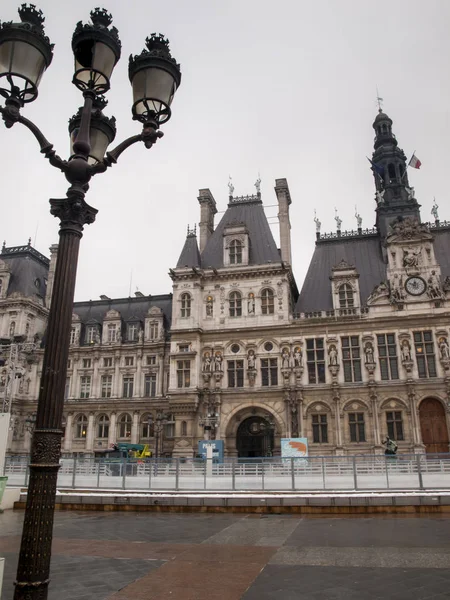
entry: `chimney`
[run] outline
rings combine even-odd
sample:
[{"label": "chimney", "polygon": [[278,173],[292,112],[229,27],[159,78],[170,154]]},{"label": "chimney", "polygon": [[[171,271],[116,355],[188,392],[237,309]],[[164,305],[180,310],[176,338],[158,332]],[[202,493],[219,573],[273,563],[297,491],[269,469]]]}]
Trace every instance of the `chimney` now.
[{"label": "chimney", "polygon": [[198,199],[201,209],[199,228],[200,236],[199,245],[200,253],[202,253],[206,245],[209,238],[214,230],[214,215],[217,213],[216,202],[210,190],[208,188],[204,189],[200,189]]},{"label": "chimney", "polygon": [[58,250],[58,244],[52,244],[50,248],[50,264],[48,273],[46,293],[45,302],[45,307],[50,308],[54,279]]},{"label": "chimney", "polygon": [[275,184],[276,182],[275,190],[277,197],[279,209],[278,215],[280,232],[280,238],[281,260],[292,266],[291,245],[291,228],[289,214],[289,206],[291,203],[291,199],[287,181],[284,177],[283,179],[276,179]]}]

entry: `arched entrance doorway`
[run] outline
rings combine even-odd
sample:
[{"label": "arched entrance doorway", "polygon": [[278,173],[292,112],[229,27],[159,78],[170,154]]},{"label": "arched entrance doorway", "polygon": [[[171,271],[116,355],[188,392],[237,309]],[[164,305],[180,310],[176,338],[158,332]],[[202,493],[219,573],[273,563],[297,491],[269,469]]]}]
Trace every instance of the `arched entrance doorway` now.
[{"label": "arched entrance doorway", "polygon": [[238,457],[249,457],[247,458],[272,456],[274,445],[274,438],[275,424],[260,416],[253,416],[244,420],[239,426],[237,432],[236,445],[238,453]]},{"label": "arched entrance doorway", "polygon": [[443,406],[438,400],[431,398],[427,398],[420,403],[419,412],[422,440],[426,448],[426,453],[449,453],[449,439],[445,411]]}]

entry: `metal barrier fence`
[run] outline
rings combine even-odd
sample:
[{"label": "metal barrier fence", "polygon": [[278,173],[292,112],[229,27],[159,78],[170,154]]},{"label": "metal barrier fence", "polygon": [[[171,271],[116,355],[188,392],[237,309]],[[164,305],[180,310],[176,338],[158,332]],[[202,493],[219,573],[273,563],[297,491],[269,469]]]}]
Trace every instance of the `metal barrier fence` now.
[{"label": "metal barrier fence", "polygon": [[[392,457],[370,455],[309,457],[305,458],[288,458],[226,459],[221,463],[215,463],[211,460],[191,459],[150,459],[143,461],[130,459],[63,458],[58,474],[58,488],[153,490],[259,491],[263,490],[280,491],[307,491],[382,490],[386,489],[405,490],[450,489],[450,454],[434,455],[400,455]],[[8,485],[27,486],[29,457],[10,456],[6,458],[5,473],[8,477]]]}]

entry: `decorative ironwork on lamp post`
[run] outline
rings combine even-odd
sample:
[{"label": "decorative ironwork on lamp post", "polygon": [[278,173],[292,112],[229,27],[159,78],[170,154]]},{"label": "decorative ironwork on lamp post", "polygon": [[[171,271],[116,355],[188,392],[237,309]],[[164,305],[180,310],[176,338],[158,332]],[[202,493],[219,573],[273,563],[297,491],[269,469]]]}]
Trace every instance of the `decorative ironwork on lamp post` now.
[{"label": "decorative ironwork on lamp post", "polygon": [[111,167],[129,146],[142,141],[148,149],[163,135],[158,127],[172,116],[170,106],[181,79],[180,67],[170,53],[168,40],[161,35],[152,34],[146,41],[146,49],[140,54],[129,59],[129,77],[133,91],[132,118],[142,123],[142,132],[125,140],[112,150],[106,151],[115,134],[115,123],[102,114],[105,103],[100,96],[108,92],[112,73],[121,53],[121,45],[116,28],[111,26],[112,17],[106,10],[97,8],[91,12],[92,23],[77,24],[72,40],[72,47],[75,60],[74,85],[83,93],[84,105],[71,120],[69,126],[72,144],[71,155],[68,160],[61,159],[37,126],[20,113],[24,105],[36,99],[42,75],[52,61],[53,47],[44,31],[42,12],[33,5],[23,4],[19,10],[21,23],[3,22],[0,26],[0,94],[6,101],[0,112],[7,129],[19,122],[30,130],[50,164],[63,172],[70,185],[64,199],[50,199],[50,213],[60,219],[60,239],[48,322],[40,391],[30,459],[30,474],[14,600],[46,600],[48,591],[53,523],[57,476],[61,451],[61,428],[73,301],[80,240],[85,225],[93,223],[98,211],[84,201],[91,177]]},{"label": "decorative ironwork on lamp post", "polygon": [[153,428],[154,433],[155,437],[155,458],[158,459],[159,455],[159,445],[160,435],[163,431],[166,424],[169,423],[169,416],[165,413],[159,412],[154,419],[150,414],[148,421],[149,429]]}]

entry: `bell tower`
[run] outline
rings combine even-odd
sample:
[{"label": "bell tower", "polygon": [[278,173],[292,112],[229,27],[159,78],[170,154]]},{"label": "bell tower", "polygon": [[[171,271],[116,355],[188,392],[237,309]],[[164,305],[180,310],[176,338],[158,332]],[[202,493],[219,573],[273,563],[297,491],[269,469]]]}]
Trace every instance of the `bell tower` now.
[{"label": "bell tower", "polygon": [[398,147],[398,142],[392,130],[392,119],[380,109],[372,125],[375,131],[374,150],[372,157],[372,168],[375,181],[377,208],[376,226],[381,236],[385,238],[389,232],[389,224],[399,217],[410,217],[417,218],[420,222],[420,206],[415,197],[414,189],[409,185],[406,161],[406,157],[402,149]]}]

